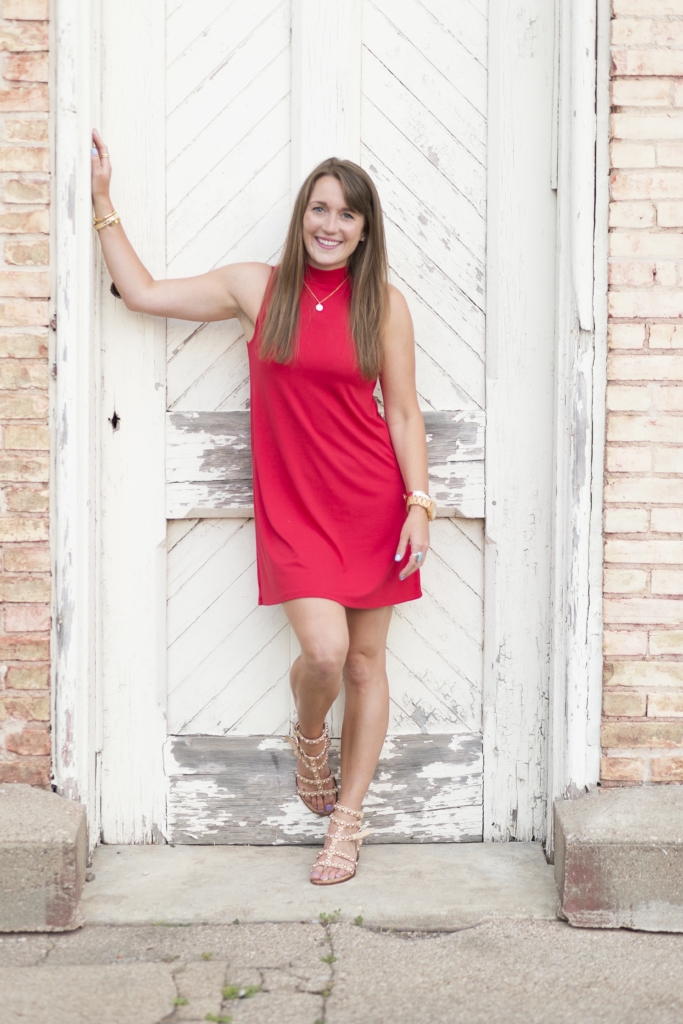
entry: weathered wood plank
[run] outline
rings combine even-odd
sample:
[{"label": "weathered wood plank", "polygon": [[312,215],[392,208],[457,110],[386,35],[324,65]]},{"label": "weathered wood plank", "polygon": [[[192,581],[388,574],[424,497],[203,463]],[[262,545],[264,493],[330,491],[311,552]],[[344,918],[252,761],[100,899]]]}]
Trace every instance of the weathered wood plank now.
[{"label": "weathered wood plank", "polygon": [[[169,736],[165,752],[168,783],[169,841],[182,844],[228,844],[281,845],[321,842],[328,822],[309,813],[294,792],[294,756],[284,737],[262,736],[237,737]],[[480,733],[461,732],[443,735],[388,736],[365,801],[367,820],[374,830],[366,841],[376,843],[479,842],[482,838],[482,742]],[[337,769],[337,744],[333,744],[332,764]]]},{"label": "weathered wood plank", "polygon": [[[167,515],[168,519],[249,514],[253,506],[249,413],[244,411],[173,413],[167,413]],[[468,411],[425,411],[424,416],[430,464],[430,488],[442,514],[481,519],[483,512],[484,412]]]}]

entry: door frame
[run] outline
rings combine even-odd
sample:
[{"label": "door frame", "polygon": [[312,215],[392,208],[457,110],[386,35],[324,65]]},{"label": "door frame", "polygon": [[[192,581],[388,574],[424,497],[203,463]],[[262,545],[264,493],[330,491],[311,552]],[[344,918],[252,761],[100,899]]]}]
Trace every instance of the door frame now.
[{"label": "door frame", "polygon": [[[570,17],[570,0],[558,0],[554,26],[542,0],[489,0],[489,73],[487,397],[484,701],[484,839],[490,841],[550,839],[552,799],[598,782],[601,663],[602,469],[605,409],[609,39],[609,0],[573,0],[583,15]],[[153,0],[121,0],[106,31],[107,6],[88,0],[53,0],[55,202],[53,222],[55,346],[51,420],[53,595],[53,765],[57,791],[86,805],[92,847],[104,828],[107,842],[162,842],[165,828],[165,785],[160,738],[165,737],[165,609],[162,475],[164,435],[164,336],[151,319],[116,311],[126,344],[102,366],[102,306],[113,298],[99,294],[100,264],[91,226],[89,132],[103,118],[111,145],[127,156],[114,185],[117,201],[151,271],[164,265],[163,118],[150,116],[155,104],[134,102],[163,79],[165,5]],[[559,468],[553,477],[540,463],[525,416],[535,399],[533,378],[527,376],[531,337],[556,366],[553,395],[542,395],[551,437],[547,458]],[[104,446],[122,441],[109,423],[124,382],[131,391],[123,400],[136,432],[126,451],[130,479],[154,481],[148,509],[139,508],[125,478],[113,478]],[[122,588],[101,587],[114,558],[102,540],[116,535],[113,511],[119,528],[116,561]],[[101,87],[104,45],[110,72],[119,59],[126,70],[114,96]],[[547,67],[557,66],[552,101],[542,94],[537,120],[527,117],[530,96],[547,85]],[[303,23],[312,0],[293,0],[293,26]],[[112,759],[102,764],[103,735],[119,732]],[[138,112],[134,132],[115,122],[123,107]],[[299,127],[299,165],[316,143]],[[113,614],[126,649],[106,638]],[[558,125],[552,159],[544,157],[551,124]],[[359,5],[348,6],[359,38]],[[557,273],[549,287],[547,268],[554,256]],[[558,197],[543,196],[550,175]],[[572,131],[573,108],[581,110],[579,129]],[[295,104],[300,125],[313,123]],[[152,25],[158,46],[145,45]],[[515,502],[497,500],[500,493],[517,495]],[[125,590],[133,572],[139,586]]]}]

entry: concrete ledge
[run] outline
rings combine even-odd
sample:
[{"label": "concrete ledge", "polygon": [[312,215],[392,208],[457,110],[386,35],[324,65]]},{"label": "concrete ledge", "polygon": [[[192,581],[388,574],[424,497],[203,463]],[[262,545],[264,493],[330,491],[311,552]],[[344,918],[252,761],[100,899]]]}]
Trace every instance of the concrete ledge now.
[{"label": "concrete ledge", "polygon": [[64,931],[79,927],[84,923],[79,904],[85,877],[86,853],[86,828],[85,811],[81,806],[47,791],[20,784],[0,784],[0,932],[31,931]]},{"label": "concrete ledge", "polygon": [[577,800],[555,801],[555,876],[560,896],[561,915],[573,926],[599,928],[628,928],[649,931],[683,932],[683,786],[655,786],[597,791]]}]

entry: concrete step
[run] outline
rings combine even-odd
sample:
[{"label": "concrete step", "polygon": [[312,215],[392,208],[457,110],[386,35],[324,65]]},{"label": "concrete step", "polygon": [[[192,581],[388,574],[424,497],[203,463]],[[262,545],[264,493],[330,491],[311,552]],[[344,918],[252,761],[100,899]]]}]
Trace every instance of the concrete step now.
[{"label": "concrete step", "polygon": [[320,847],[178,846],[99,846],[93,857],[94,880],[87,883],[82,904],[88,924],[124,925],[162,923],[175,924],[212,923],[296,922],[318,920],[319,914],[338,915],[343,922],[361,918],[367,926],[408,930],[466,928],[490,917],[514,917],[556,920],[557,893],[552,870],[539,843],[382,845],[362,848],[357,876],[344,884],[323,887],[311,885],[308,874]]},{"label": "concrete step", "polygon": [[580,927],[605,928],[628,928],[652,931],[683,932],[683,786],[649,786],[595,791],[579,799],[555,801],[555,875],[560,895],[561,913],[570,924]]},{"label": "concrete step", "polygon": [[53,793],[22,784],[2,784],[0,788],[0,931],[62,931],[77,928],[83,923],[79,902],[85,878],[86,854],[86,822],[84,808]]}]

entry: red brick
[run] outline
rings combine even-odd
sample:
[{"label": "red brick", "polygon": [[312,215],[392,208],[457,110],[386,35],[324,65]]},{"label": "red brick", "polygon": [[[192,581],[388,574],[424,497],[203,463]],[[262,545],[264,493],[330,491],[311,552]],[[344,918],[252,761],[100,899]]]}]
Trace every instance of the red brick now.
[{"label": "red brick", "polygon": [[683,723],[653,722],[605,722],[602,727],[602,746],[607,749],[632,748],[672,748],[683,747]]},{"label": "red brick", "polygon": [[6,203],[21,203],[36,204],[49,202],[50,196],[49,180],[37,179],[20,179],[14,178],[6,181],[4,185],[3,198]]},{"label": "red brick", "polygon": [[665,317],[670,318],[683,316],[683,295],[680,289],[651,288],[640,290],[633,289],[618,291],[610,291],[609,296],[609,315],[616,318],[644,318]]},{"label": "red brick", "polygon": [[627,445],[618,446],[611,442],[606,449],[606,468],[609,473],[643,473],[652,471],[653,457],[652,448],[632,445]]},{"label": "red brick", "polygon": [[608,275],[609,283],[615,285],[624,285],[634,287],[650,286],[654,283],[655,265],[653,261],[616,260],[611,259],[608,266]]},{"label": "red brick", "polygon": [[48,0],[3,0],[2,9],[2,17],[8,20],[18,20],[23,19],[33,21],[47,20],[49,13]]},{"label": "red brick", "polygon": [[[0,26],[0,50],[17,52],[32,51],[46,51],[48,47],[48,28],[46,23],[39,21],[32,22],[28,24],[10,24],[5,20]],[[7,0],[3,1],[3,18],[9,18],[6,12],[7,6]]]},{"label": "red brick", "polygon": [[644,717],[646,713],[647,698],[645,694],[629,692],[623,692],[605,691],[603,695],[603,712],[606,716],[615,717]]},{"label": "red brick", "polygon": [[49,63],[47,51],[10,55],[5,59],[4,78],[10,81],[48,82]]},{"label": "red brick", "polygon": [[50,568],[49,544],[44,543],[28,547],[17,545],[5,545],[3,559],[4,571],[9,572],[48,572]]},{"label": "red brick", "polygon": [[[5,631],[18,633],[27,632],[44,632],[50,629],[51,621],[50,606],[46,604],[9,604],[5,605],[4,621]],[[8,689],[10,684],[6,683]]]},{"label": "red brick", "polygon": [[656,214],[654,205],[649,202],[611,202],[609,206],[609,226],[617,228],[622,227],[644,228],[655,226]]},{"label": "red brick", "polygon": [[47,240],[31,242],[7,242],[4,249],[5,262],[11,265],[24,266],[38,266],[47,265],[49,261],[49,244]]},{"label": "red brick", "polygon": [[51,749],[50,733],[45,729],[25,729],[20,732],[7,734],[5,741],[6,751],[20,755],[37,756],[50,755]]},{"label": "red brick", "polygon": [[47,85],[42,84],[21,84],[0,90],[0,111],[10,112],[27,111],[36,111],[45,112],[49,110],[49,93]]},{"label": "red brick", "polygon": [[46,359],[48,355],[48,340],[47,331],[43,330],[15,333],[8,331],[0,333],[0,358],[35,359],[41,358]]},{"label": "red brick", "polygon": [[601,759],[601,768],[600,775],[602,780],[615,781],[628,781],[637,782],[643,780],[643,762],[637,758],[627,758],[607,757],[603,756]]},{"label": "red brick", "polygon": [[49,321],[49,306],[47,301],[24,299],[0,300],[0,326],[34,326],[47,325]]},{"label": "red brick", "polygon": [[683,757],[670,757],[668,758],[653,758],[651,762],[651,777],[654,782],[674,783],[679,782],[683,782]]},{"label": "red brick", "polygon": [[[678,76],[683,74],[683,53],[675,50],[635,49],[622,50],[616,48],[612,50],[613,73],[618,76]],[[654,130],[651,137],[656,137],[662,133],[658,130]]]},{"label": "red brick", "polygon": [[615,257],[635,256],[642,257],[656,257],[668,259],[683,258],[683,236],[677,233],[665,232],[635,231],[619,231],[611,231],[609,238],[610,256]]},{"label": "red brick", "polygon": [[646,79],[634,80],[628,79],[615,79],[612,84],[612,106],[635,106],[639,107],[648,106],[670,106],[672,102],[672,83],[665,79]]},{"label": "red brick", "polygon": [[47,482],[49,478],[49,457],[28,457],[24,455],[14,456],[0,454],[0,481],[16,482],[20,481],[35,482]]},{"label": "red brick", "polygon": [[6,576],[0,576],[0,602],[49,602],[51,594],[51,585],[49,577],[45,576],[36,577],[22,576]]},{"label": "red brick", "polygon": [[38,391],[12,392],[0,392],[0,419],[45,420],[48,412],[48,399],[46,394]]},{"label": "red brick", "polygon": [[[653,656],[666,655],[683,655],[683,631],[677,630],[668,630],[666,631],[654,631],[650,633],[649,644],[650,642],[650,652]],[[679,682],[683,687],[683,677]]]},{"label": "red brick", "polygon": [[680,601],[649,598],[638,598],[624,597],[622,598],[606,598],[603,603],[603,618],[605,623],[610,624],[657,625],[676,625],[683,621],[683,605]]},{"label": "red brick", "polygon": [[50,702],[48,696],[4,696],[0,700],[10,718],[25,721],[50,721]]},{"label": "red brick", "polygon": [[50,171],[50,152],[46,146],[40,145],[0,145],[0,171]]},{"label": "red brick", "polygon": [[608,357],[608,379],[613,380],[659,380],[668,381],[683,380],[683,356],[678,355],[660,354],[648,355],[647,354],[613,354]]},{"label": "red brick", "polygon": [[647,591],[648,575],[645,570],[635,569],[608,569],[604,570],[603,588],[604,592],[613,594],[620,593],[643,594]]},{"label": "red brick", "polygon": [[0,360],[0,390],[27,388],[37,388],[46,389],[48,385],[47,365],[44,360],[37,362]]},{"label": "red brick", "polygon": [[50,439],[48,425],[17,423],[12,423],[5,428],[4,443],[5,449],[48,451]]},{"label": "red brick", "polygon": [[681,480],[643,477],[643,478],[624,478],[608,481],[605,485],[604,498],[606,502],[619,502],[633,504],[674,503],[679,501],[681,496]]},{"label": "red brick", "polygon": [[28,761],[0,762],[0,783],[23,783],[42,788],[50,788],[50,762],[48,758],[42,761]]},{"label": "red brick", "polygon": [[679,48],[683,48],[683,23],[676,21],[663,21],[659,20],[654,22],[653,26],[654,34],[653,41],[657,47]]},{"label": "red brick", "polygon": [[26,487],[8,488],[4,491],[4,495],[7,508],[10,512],[43,512],[49,510],[49,490],[42,488]]},{"label": "red brick", "polygon": [[6,120],[4,126],[4,137],[6,141],[18,141],[47,142],[49,138],[48,120],[46,115],[41,114],[33,117],[25,117]]},{"label": "red brick", "polygon": [[652,690],[659,690],[670,687],[678,690],[683,689],[683,663],[679,662],[644,661],[613,661],[605,664],[603,674],[604,686],[608,688],[630,686]]},{"label": "red brick", "polygon": [[28,542],[49,540],[49,524],[47,518],[41,519],[35,519],[12,517],[2,517],[0,521],[0,542]]},{"label": "red brick", "polygon": [[613,46],[641,46],[650,44],[652,40],[652,21],[641,18],[634,19],[614,18],[611,24],[611,40]]},{"label": "red brick", "polygon": [[0,636],[0,660],[13,662],[22,661],[28,662],[37,661],[46,662],[49,658],[49,640],[41,638],[14,636]]},{"label": "red brick", "polygon": [[0,296],[17,297],[50,297],[50,276],[47,272],[33,271],[0,271]]},{"label": "red brick", "polygon": [[[25,234],[38,233],[47,234],[49,230],[49,214],[44,210],[26,212],[10,212],[0,213],[0,233],[18,233]],[[26,149],[25,153],[45,154],[45,158],[40,161],[47,166],[25,167],[2,167],[2,156],[4,149],[0,147],[0,170],[46,170],[50,155],[48,150]]]},{"label": "red brick", "polygon": [[5,686],[7,690],[46,690],[49,686],[50,669],[48,665],[24,665],[22,666],[10,666],[7,671]]},{"label": "red brick", "polygon": [[648,696],[648,708],[647,713],[648,717],[663,717],[667,718],[676,717],[683,717],[683,693],[655,693]]},{"label": "red brick", "polygon": [[624,630],[605,630],[603,634],[603,648],[605,656],[634,656],[647,654],[648,640],[647,632]]},{"label": "red brick", "polygon": [[611,175],[611,188],[612,198],[616,201],[628,200],[667,199],[678,199],[683,197],[683,175],[680,171],[663,169],[654,171],[640,171],[636,170],[622,171],[614,171]]},{"label": "red brick", "polygon": [[609,344],[610,348],[619,349],[643,349],[645,340],[645,325],[639,324],[609,324]]},{"label": "red brick", "polygon": [[645,143],[635,143],[613,142],[610,147],[611,167],[632,168],[636,167],[651,168],[655,167],[657,163],[655,146]]}]

